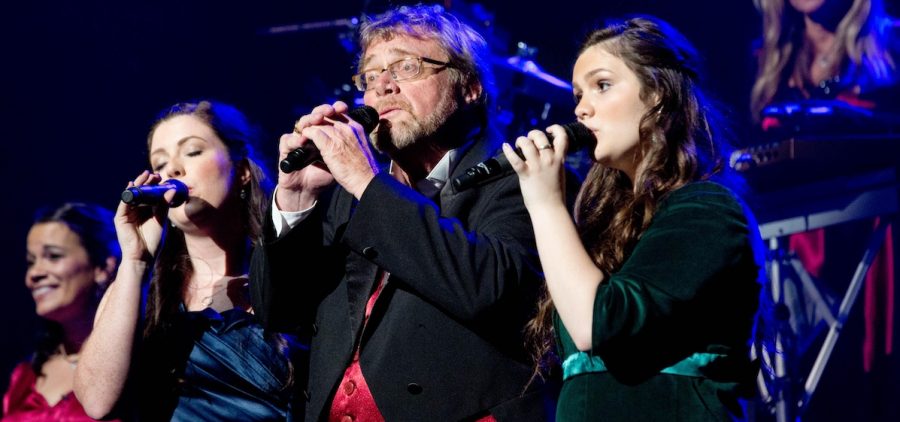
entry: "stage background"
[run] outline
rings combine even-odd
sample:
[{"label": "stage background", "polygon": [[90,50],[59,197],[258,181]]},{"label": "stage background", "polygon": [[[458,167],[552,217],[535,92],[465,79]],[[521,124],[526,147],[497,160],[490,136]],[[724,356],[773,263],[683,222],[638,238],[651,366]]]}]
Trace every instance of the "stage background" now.
[{"label": "stage background", "polygon": [[[345,1],[241,2],[169,0],[118,2],[6,1],[0,8],[0,75],[0,164],[3,204],[0,213],[5,226],[0,256],[5,282],[0,306],[0,388],[5,389],[11,367],[30,353],[35,322],[33,303],[23,283],[26,234],[35,208],[69,200],[97,202],[113,209],[126,182],[146,168],[146,133],[157,112],[174,102],[209,97],[234,104],[247,113],[260,128],[267,143],[270,169],[274,169],[279,134],[290,130],[295,119],[319,103],[332,100],[348,88],[356,53],[344,47],[353,31],[339,28],[267,34],[266,29],[283,25],[334,21],[384,11],[388,1]],[[754,45],[761,22],[750,0],[528,1],[513,2],[483,1],[480,8],[455,2],[449,6],[488,20],[494,51],[498,57],[514,56],[519,40],[537,49],[533,60],[549,73],[568,81],[577,46],[587,31],[605,18],[630,13],[653,14],[669,21],[697,45],[704,57],[710,92],[720,100],[735,122],[738,143],[747,143],[749,89],[755,72]],[[572,120],[570,93],[561,93],[566,102],[553,104],[565,121]],[[825,405],[835,400],[820,396],[815,400]]]}]

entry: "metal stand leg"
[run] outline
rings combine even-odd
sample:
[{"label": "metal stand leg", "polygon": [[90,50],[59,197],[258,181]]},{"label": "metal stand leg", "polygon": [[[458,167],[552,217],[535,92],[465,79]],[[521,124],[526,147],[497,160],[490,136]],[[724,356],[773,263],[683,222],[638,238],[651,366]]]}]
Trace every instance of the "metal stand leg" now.
[{"label": "metal stand leg", "polygon": [[791,267],[786,263],[790,260],[782,241],[777,238],[771,238],[769,242],[769,289],[774,307],[776,326],[772,343],[774,350],[763,349],[762,353],[768,367],[773,368],[771,390],[766,387],[765,374],[760,373],[759,383],[762,387],[764,400],[774,403],[775,419],[780,422],[791,421],[794,414],[791,383],[792,378],[789,372],[791,366],[788,361],[793,355],[791,345],[794,334],[790,326],[790,311],[785,302],[784,294],[786,273]]},{"label": "metal stand leg", "polygon": [[[760,349],[760,354],[766,366],[772,368],[772,374],[761,373],[757,379],[763,401],[772,405],[777,422],[786,422],[798,419],[806,410],[853,305],[865,280],[865,276],[883,244],[891,219],[882,217],[870,237],[869,242],[837,311],[831,308],[799,260],[788,252],[784,239],[774,238],[769,239],[769,290],[774,307],[776,327],[772,341],[773,351],[765,347]],[[809,300],[826,310],[821,316],[829,327],[828,333],[804,384],[802,391],[797,391],[802,380],[796,367],[799,352],[796,348],[797,336],[790,324],[792,310],[785,302],[786,281],[795,277],[803,287],[802,290]],[[802,396],[798,401],[795,397],[795,391]],[[766,382],[767,375],[771,378],[771,382]]]},{"label": "metal stand leg", "polygon": [[870,237],[869,243],[850,283],[838,310],[837,318],[829,323],[830,327],[824,343],[815,361],[805,384],[803,396],[798,405],[801,414],[808,405],[820,379],[825,366],[834,348],[836,341],[863,284],[867,273],[884,242],[887,229],[891,223],[889,218],[881,218],[875,230]]}]

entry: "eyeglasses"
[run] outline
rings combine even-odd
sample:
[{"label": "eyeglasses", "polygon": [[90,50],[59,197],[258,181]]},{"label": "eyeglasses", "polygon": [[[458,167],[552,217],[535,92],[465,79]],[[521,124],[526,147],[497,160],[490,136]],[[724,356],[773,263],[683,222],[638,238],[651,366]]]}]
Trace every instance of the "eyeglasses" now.
[{"label": "eyeglasses", "polygon": [[423,62],[444,67],[449,67],[451,63],[434,60],[426,57],[407,57],[391,63],[385,68],[381,69],[373,69],[367,70],[353,76],[353,80],[356,86],[359,91],[366,91],[374,88],[374,84],[383,72],[388,71],[392,79],[397,82],[412,79],[420,75],[423,68]]}]

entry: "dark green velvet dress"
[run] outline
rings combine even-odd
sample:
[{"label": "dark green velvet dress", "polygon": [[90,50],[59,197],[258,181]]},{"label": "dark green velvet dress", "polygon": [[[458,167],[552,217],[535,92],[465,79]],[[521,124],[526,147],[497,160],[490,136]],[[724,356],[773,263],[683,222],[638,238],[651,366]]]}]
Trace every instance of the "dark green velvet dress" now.
[{"label": "dark green velvet dress", "polygon": [[557,315],[555,322],[565,378],[558,405],[558,421],[652,420],[673,421],[729,420],[743,416],[738,397],[751,394],[757,369],[749,360],[748,353],[764,272],[764,252],[755,221],[741,201],[729,190],[715,182],[696,182],[676,190],[662,201],[651,223],[622,267],[599,287],[594,304],[592,351],[579,353]]}]

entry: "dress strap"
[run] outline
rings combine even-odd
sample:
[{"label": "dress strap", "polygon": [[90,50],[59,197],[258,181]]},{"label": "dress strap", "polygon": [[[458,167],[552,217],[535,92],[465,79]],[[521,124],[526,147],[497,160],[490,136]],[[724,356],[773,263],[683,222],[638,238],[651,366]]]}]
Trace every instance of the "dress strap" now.
[{"label": "dress strap", "polygon": [[[598,356],[589,354],[583,351],[569,355],[562,364],[563,372],[563,381],[578,375],[588,373],[599,373],[609,371],[602,359]],[[693,355],[669,367],[662,369],[660,373],[675,375],[694,377],[704,377],[703,368],[718,359],[724,358],[727,355],[710,353],[694,353]]]}]

